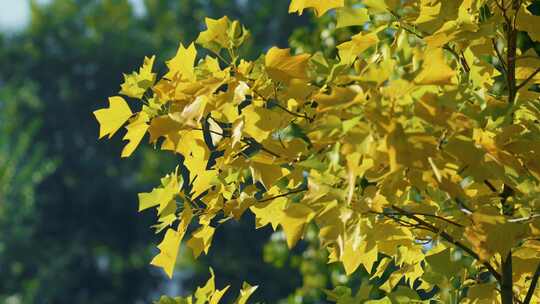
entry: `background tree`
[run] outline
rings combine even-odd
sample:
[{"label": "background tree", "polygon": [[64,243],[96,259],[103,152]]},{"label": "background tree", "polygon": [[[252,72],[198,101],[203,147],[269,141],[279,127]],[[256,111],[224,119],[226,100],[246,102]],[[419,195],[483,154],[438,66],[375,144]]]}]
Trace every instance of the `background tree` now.
[{"label": "background tree", "polygon": [[[293,248],[313,226],[320,248],[326,248],[329,262],[340,262],[349,276],[362,268],[370,278],[354,290],[339,288],[328,293],[329,299],[341,303],[373,302],[381,303],[421,301],[511,303],[533,303],[539,301],[536,286],[540,275],[539,206],[540,99],[538,93],[540,58],[535,51],[540,36],[536,26],[538,1],[501,0],[471,1],[292,1],[288,11],[301,13],[311,7],[319,17],[335,8],[336,28],[355,27],[348,40],[337,45],[337,56],[322,52],[291,55],[290,50],[273,47],[254,62],[239,55],[249,33],[241,24],[226,17],[206,20],[206,28],[195,40],[210,56],[199,53],[195,44],[183,45],[167,63],[167,72],[158,78],[153,69],[155,57],[146,57],[140,69],[125,76],[120,95],[109,98],[109,107],[93,112],[100,125],[100,137],[112,136],[126,124],[122,157],[129,157],[148,132],[153,147],[179,155],[179,165],[151,191],[139,194],[139,210],[155,209],[157,213],[156,231],[164,235],[152,264],[161,267],[171,278],[182,239],[196,257],[209,251],[214,235],[227,223],[253,213],[257,229],[268,225],[282,232],[289,248]],[[205,286],[195,292],[196,302],[218,303],[228,288],[215,289],[214,274]],[[238,301],[243,304],[254,288],[244,285]],[[163,299],[159,302],[189,303],[190,299]]]}]

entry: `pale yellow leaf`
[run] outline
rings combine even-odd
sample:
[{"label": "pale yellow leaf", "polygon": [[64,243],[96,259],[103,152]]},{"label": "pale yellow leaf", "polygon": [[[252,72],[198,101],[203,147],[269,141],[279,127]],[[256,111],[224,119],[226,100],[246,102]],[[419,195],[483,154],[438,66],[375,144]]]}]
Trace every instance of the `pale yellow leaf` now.
[{"label": "pale yellow leaf", "polygon": [[153,85],[156,79],[156,73],[152,72],[155,56],[149,57],[151,58],[145,57],[144,59],[143,66],[139,70],[139,72],[134,72],[131,74],[124,74],[125,81],[121,86],[121,91],[118,93],[131,97],[139,99],[143,97],[144,93]]},{"label": "pale yellow leaf", "polygon": [[257,286],[252,286],[249,284],[245,282],[244,281],[242,288],[238,297],[235,301],[234,304],[245,304],[248,302],[247,301],[256,290],[259,287]]},{"label": "pale yellow leaf", "polygon": [[194,44],[192,43],[186,49],[181,43],[176,54],[172,59],[166,62],[166,64],[169,70],[163,78],[172,79],[177,77],[191,81],[195,80],[194,64],[197,55],[197,51]]},{"label": "pale yellow leaf", "polygon": [[109,139],[113,136],[132,115],[132,112],[124,98],[118,96],[114,96],[109,98],[109,108],[100,109],[93,112],[100,125],[100,131],[99,138],[109,135]]},{"label": "pale yellow leaf", "polygon": [[165,236],[163,240],[158,247],[160,250],[160,252],[151,262],[152,265],[163,268],[170,279],[173,275],[173,270],[175,265],[178,252],[181,240],[183,236],[183,232],[176,231],[170,227],[166,232]]},{"label": "pale yellow leaf", "polygon": [[126,128],[127,132],[123,139],[129,141],[122,151],[121,157],[129,157],[137,147],[144,136],[149,127],[147,123],[149,119],[148,115],[144,112],[140,112],[136,117]]},{"label": "pale yellow leaf", "polygon": [[359,8],[343,7],[338,9],[337,10],[337,23],[336,28],[339,28],[351,26],[357,26],[362,25],[366,22],[370,20],[367,8]]},{"label": "pale yellow leaf", "polygon": [[208,304],[219,304],[220,301],[229,288],[231,286],[226,286],[226,287],[220,290],[216,290],[212,295],[209,301],[208,300]]},{"label": "pale yellow leaf", "polygon": [[267,53],[265,57],[265,63],[267,72],[272,79],[288,83],[292,78],[307,79],[307,73],[306,73],[308,62],[310,55],[304,54],[293,56],[290,55],[290,49],[281,49],[273,46]]},{"label": "pale yellow leaf", "polygon": [[349,64],[353,63],[356,58],[363,52],[369,48],[377,44],[379,40],[376,32],[372,32],[366,33],[362,32],[352,37],[352,39],[337,46],[339,52],[339,56],[342,62]]},{"label": "pale yellow leaf", "polygon": [[441,85],[452,84],[454,77],[456,74],[456,70],[448,65],[444,55],[444,51],[440,48],[426,50],[424,57],[424,61],[422,66],[422,70],[415,80],[416,83],[426,85]]},{"label": "pale yellow leaf", "polygon": [[250,210],[255,214],[256,222],[256,228],[260,228],[265,226],[270,223],[273,229],[276,230],[278,226],[281,222],[284,215],[284,211],[287,201],[286,197],[282,197],[267,202],[257,203],[250,207]]},{"label": "pale yellow leaf", "polygon": [[205,22],[207,27],[207,30],[200,33],[198,37],[196,42],[201,45],[205,48],[217,53],[223,48],[228,48],[230,43],[230,38],[228,35],[228,31],[231,23],[227,16],[225,16],[219,19],[205,18]]},{"label": "pale yellow leaf", "polygon": [[187,242],[187,246],[192,249],[194,257],[197,258],[202,252],[207,253],[210,247],[215,230],[215,228],[207,225],[208,226],[203,226],[198,229],[192,234],[192,238]]},{"label": "pale yellow leaf", "polygon": [[281,220],[280,225],[282,226],[286,236],[288,247],[291,248],[300,240],[304,232],[306,226],[313,218],[315,214],[312,209],[305,205],[300,203],[294,203],[284,210],[283,217]]},{"label": "pale yellow leaf", "polygon": [[313,8],[317,16],[319,17],[325,14],[329,10],[334,8],[343,7],[344,5],[344,0],[292,0],[289,7],[289,13],[297,12],[301,15],[304,9],[309,8]]}]

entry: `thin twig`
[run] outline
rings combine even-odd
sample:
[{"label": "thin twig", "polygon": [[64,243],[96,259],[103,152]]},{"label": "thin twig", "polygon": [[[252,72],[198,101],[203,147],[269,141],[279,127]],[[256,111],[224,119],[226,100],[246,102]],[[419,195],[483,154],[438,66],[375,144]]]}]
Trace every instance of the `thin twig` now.
[{"label": "thin twig", "polygon": [[516,87],[516,90],[520,90],[523,87],[539,73],[540,73],[540,67],[539,67],[528,77],[520,84]]},{"label": "thin twig", "polygon": [[475,252],[464,244],[459,241],[455,239],[449,234],[443,230],[420,218],[392,204],[392,209],[393,209],[410,218],[416,221],[427,228],[432,232],[443,237],[446,241],[451,243],[455,245],[459,248],[466,252],[474,258],[482,263],[497,280],[497,281],[501,282],[501,276],[494,268],[490,263],[486,261],[482,261],[476,252]]},{"label": "thin twig", "polygon": [[501,53],[500,52],[497,46],[495,39],[491,39],[493,47],[496,53],[498,60],[500,63],[504,73],[506,76],[507,71],[506,64]]},{"label": "thin twig", "polygon": [[266,202],[279,198],[303,192],[308,190],[304,187],[301,188],[297,189],[289,192],[274,196],[264,199],[257,201],[257,203],[262,203]]},{"label": "thin twig", "polygon": [[415,213],[411,213],[411,214],[418,215],[422,216],[435,218],[446,222],[460,228],[464,228],[464,226],[458,223],[446,218],[432,214],[424,213],[413,212]]},{"label": "thin twig", "polygon": [[507,220],[507,222],[514,223],[525,222],[533,219],[538,218],[540,217],[540,214],[533,214],[526,217],[511,219]]}]

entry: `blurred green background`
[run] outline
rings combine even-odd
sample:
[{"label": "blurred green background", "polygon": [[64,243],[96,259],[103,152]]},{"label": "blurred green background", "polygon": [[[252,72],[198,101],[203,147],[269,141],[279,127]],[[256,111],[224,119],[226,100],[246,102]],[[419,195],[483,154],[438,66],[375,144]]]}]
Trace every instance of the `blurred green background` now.
[{"label": "blurred green background", "polygon": [[[159,72],[164,73],[164,61],[173,56],[179,42],[188,43],[204,28],[204,16],[216,18],[226,15],[239,20],[251,30],[253,39],[245,52],[252,59],[273,45],[302,48],[321,37],[329,38],[321,45],[330,51],[335,44],[328,32],[329,19],[314,20],[308,13],[300,17],[287,14],[289,0],[52,0],[46,1],[0,0],[0,113],[0,303],[73,303],[150,303],[162,294],[174,295],[185,294],[208,278],[208,266],[214,267],[220,288],[227,282],[237,290],[244,279],[252,284],[262,284],[254,298],[271,303],[324,303],[324,295],[314,288],[330,288],[347,280],[338,266],[326,266],[324,252],[317,251],[314,237],[310,237],[292,252],[288,250],[281,234],[267,230],[254,231],[254,220],[248,216],[241,222],[228,224],[216,234],[211,254],[193,262],[188,250],[182,250],[175,279],[169,281],[160,270],[149,265],[161,237],[150,229],[154,216],[153,212],[137,213],[137,193],[150,190],[160,178],[175,167],[175,156],[152,151],[150,147],[140,148],[133,157],[121,161],[122,133],[110,141],[97,141],[98,126],[91,112],[106,105],[107,97],[118,93],[123,74],[138,68],[145,55],[158,54]],[[298,26],[304,29],[292,33]]]}]

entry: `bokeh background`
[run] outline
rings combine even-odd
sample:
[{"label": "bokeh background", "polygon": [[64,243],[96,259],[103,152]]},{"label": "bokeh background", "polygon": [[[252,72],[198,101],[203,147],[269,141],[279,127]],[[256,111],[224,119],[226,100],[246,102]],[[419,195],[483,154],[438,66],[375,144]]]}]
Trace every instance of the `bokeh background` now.
[{"label": "bokeh background", "polygon": [[[128,73],[139,67],[145,55],[157,54],[160,74],[164,72],[163,62],[173,56],[180,42],[189,43],[204,29],[204,16],[216,18],[226,15],[239,20],[251,30],[252,39],[246,50],[246,56],[253,59],[273,45],[314,51],[308,45],[320,46],[322,52],[333,52],[336,40],[330,19],[314,19],[309,12],[300,17],[287,14],[288,0],[0,0],[0,303],[14,304],[150,303],[162,294],[181,295],[188,293],[209,277],[208,267],[214,267],[220,288],[227,282],[233,285],[231,290],[238,290],[243,280],[261,285],[254,297],[267,303],[325,303],[322,289],[348,282],[339,265],[325,265],[325,252],[317,251],[313,232],[290,253],[281,234],[265,229],[254,231],[254,219],[248,216],[240,222],[228,224],[216,234],[211,254],[194,262],[189,251],[182,249],[175,278],[169,281],[160,270],[149,265],[161,237],[150,229],[154,215],[150,212],[137,214],[137,193],[149,191],[164,175],[175,168],[175,157],[142,146],[130,159],[120,160],[123,133],[108,141],[98,141],[98,126],[91,112],[106,105],[107,97],[118,93],[123,72]],[[359,280],[361,274],[348,279]]]}]

